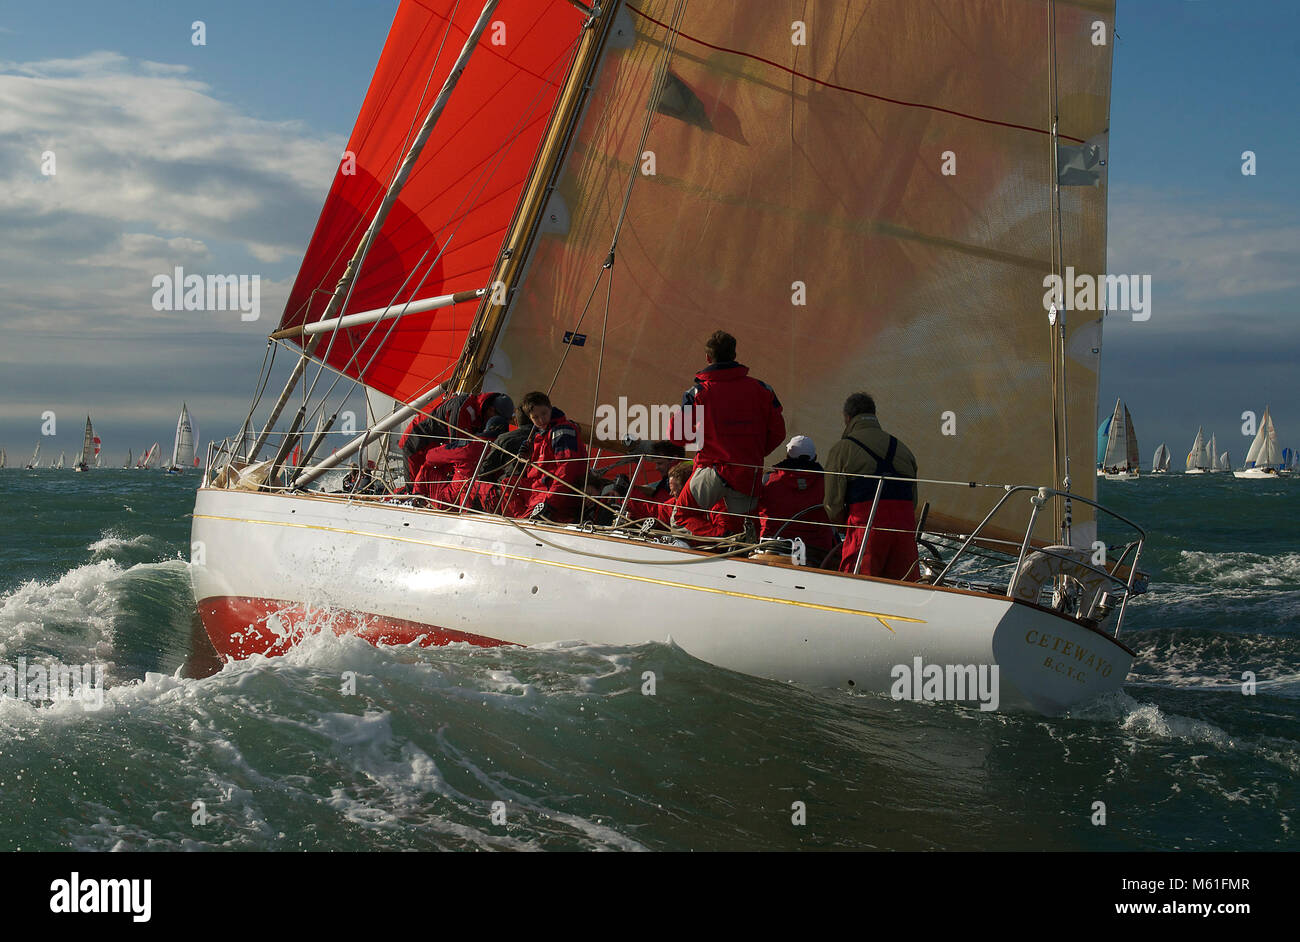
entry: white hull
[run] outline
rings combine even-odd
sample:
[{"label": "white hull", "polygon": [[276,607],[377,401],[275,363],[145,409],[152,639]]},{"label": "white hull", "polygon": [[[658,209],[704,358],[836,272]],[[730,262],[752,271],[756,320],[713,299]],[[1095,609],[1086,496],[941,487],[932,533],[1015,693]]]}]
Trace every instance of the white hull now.
[{"label": "white hull", "polygon": [[1104,476],[1106,480],[1121,481],[1129,481],[1139,479],[1139,473],[1135,471],[1114,474],[1107,473]]},{"label": "white hull", "polygon": [[1184,473],[1188,475],[1196,475],[1200,474],[1209,473],[1204,469],[1195,468],[1191,469],[1187,469]]},{"label": "white hull", "polygon": [[[207,630],[222,655],[238,657],[257,651],[281,652],[305,631],[362,625],[381,640],[399,638],[413,626],[440,640],[534,644],[571,639],[619,645],[671,640],[688,653],[719,666],[770,679],[864,691],[889,692],[897,664],[910,668],[915,657],[940,665],[1000,665],[1000,702],[1054,713],[1120,687],[1132,662],[1132,653],[1109,636],[1036,606],[996,596],[693,554],[668,547],[550,527],[523,529],[506,520],[478,515],[454,515],[382,503],[201,488],[198,492],[193,520],[192,586]],[[688,565],[655,565],[684,558],[701,560]]]},{"label": "white hull", "polygon": [[1233,472],[1234,477],[1240,479],[1267,480],[1277,480],[1279,477],[1279,473],[1257,468],[1253,468]]}]

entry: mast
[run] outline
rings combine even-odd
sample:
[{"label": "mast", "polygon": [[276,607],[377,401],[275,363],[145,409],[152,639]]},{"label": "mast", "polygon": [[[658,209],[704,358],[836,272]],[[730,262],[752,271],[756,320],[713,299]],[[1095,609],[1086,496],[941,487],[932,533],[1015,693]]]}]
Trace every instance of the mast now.
[{"label": "mast", "polygon": [[[468,63],[470,57],[491,20],[499,0],[487,0],[459,55],[374,216],[338,283],[321,320],[328,321],[338,317],[367,253],[393,207],[421,152]],[[251,463],[260,451],[303,374],[309,360],[325,334],[318,333],[305,345],[292,373],[274,407],[247,460]],[[306,406],[300,408],[296,424],[300,424]]]},{"label": "mast", "polygon": [[[1051,357],[1053,425],[1056,430],[1053,450],[1055,481],[1066,493],[1063,501],[1057,507],[1057,523],[1063,544],[1071,544],[1072,512],[1068,420],[1068,388],[1066,380],[1066,307],[1063,294],[1061,308],[1050,321],[1053,328]],[[1064,279],[1064,250],[1059,159],[1059,94],[1057,66],[1056,19],[1056,0],[1049,0],[1049,72],[1048,76],[1051,117],[1050,145],[1051,149],[1052,212],[1054,217],[1048,238],[1055,245],[1051,254],[1058,278]]]},{"label": "mast", "polygon": [[505,241],[503,250],[489,281],[490,291],[482,300],[466,343],[461,361],[447,387],[457,393],[470,393],[478,390],[497,342],[516,290],[527,268],[543,212],[572,143],[577,124],[590,93],[597,68],[614,27],[621,0],[612,0],[606,5],[592,8],[579,49],[572,62]]}]

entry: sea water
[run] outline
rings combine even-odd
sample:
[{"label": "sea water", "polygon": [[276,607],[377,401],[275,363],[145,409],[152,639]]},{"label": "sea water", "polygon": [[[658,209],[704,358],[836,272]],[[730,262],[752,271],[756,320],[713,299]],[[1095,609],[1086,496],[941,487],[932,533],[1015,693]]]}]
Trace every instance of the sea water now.
[{"label": "sea water", "polygon": [[1137,482],[1099,482],[1102,500],[1146,527],[1151,538],[1141,561],[1153,584],[1128,610],[1122,637],[1139,655],[1122,692],[1069,715],[1055,718],[797,686],[749,677],[703,663],[668,643],[610,646],[570,642],[534,648],[376,648],[352,638],[316,635],[284,657],[219,665],[201,633],[188,580],[189,525],[197,476],[126,470],[80,474],[0,469],[0,663],[99,665],[104,671],[101,709],[77,699],[0,699],[0,847],[7,849],[693,849],[1295,849],[1300,760],[1300,543],[1294,535],[1300,480],[1238,481],[1227,475],[1145,477]]}]

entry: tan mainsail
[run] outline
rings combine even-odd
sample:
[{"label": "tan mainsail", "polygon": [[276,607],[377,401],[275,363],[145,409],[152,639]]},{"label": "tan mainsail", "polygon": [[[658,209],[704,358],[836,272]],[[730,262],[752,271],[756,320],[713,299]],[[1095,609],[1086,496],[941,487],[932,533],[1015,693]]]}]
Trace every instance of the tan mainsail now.
[{"label": "tan mainsail", "polygon": [[[667,81],[643,149],[639,146],[652,86],[677,5],[667,0],[640,0],[624,9],[637,34],[630,47],[609,49],[557,189],[569,219],[544,230],[499,342],[486,383],[521,393],[544,388],[571,417],[589,426],[596,402],[675,403],[703,363],[702,342],[717,327],[739,337],[739,360],[779,392],[790,432],[812,435],[823,455],[841,434],[840,407],[846,394],[861,389],[876,395],[883,423],[912,446],[924,478],[1058,484],[1054,473],[1050,332],[1043,300],[1053,252],[1049,2],[1029,0],[850,0],[827,12],[814,5],[717,0],[686,7],[675,36]],[[1113,2],[1057,3],[1055,14],[1060,135],[1067,146],[1098,136],[1108,128]],[[1101,332],[1098,311],[1070,311],[1068,319],[1068,410],[1075,493],[1095,496],[1091,470]],[[1094,275],[1104,272],[1106,187],[1062,188],[1063,264]],[[991,492],[922,488],[935,527],[971,528],[992,504]],[[619,241],[606,322],[605,281],[582,314],[607,255],[632,168],[637,172]],[[1017,506],[998,529],[1014,540],[1028,510]],[[1076,540],[1090,532],[1088,507],[1075,506]],[[566,330],[586,335],[585,346],[564,344]],[[1035,535],[1054,537],[1050,520]]]}]

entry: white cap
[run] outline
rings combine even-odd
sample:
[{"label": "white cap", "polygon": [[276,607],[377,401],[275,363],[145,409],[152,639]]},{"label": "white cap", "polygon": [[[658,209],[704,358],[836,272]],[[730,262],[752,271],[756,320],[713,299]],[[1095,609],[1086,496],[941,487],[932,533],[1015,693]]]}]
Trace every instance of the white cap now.
[{"label": "white cap", "polygon": [[816,458],[816,449],[813,441],[810,437],[802,435],[796,435],[790,440],[786,446],[786,451],[787,457],[794,458],[801,457]]}]

